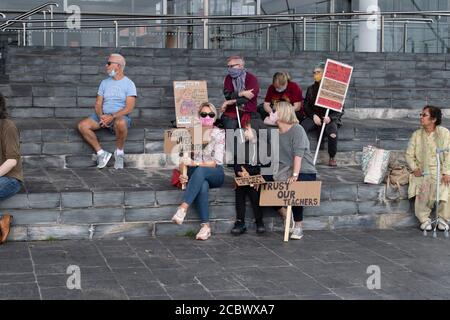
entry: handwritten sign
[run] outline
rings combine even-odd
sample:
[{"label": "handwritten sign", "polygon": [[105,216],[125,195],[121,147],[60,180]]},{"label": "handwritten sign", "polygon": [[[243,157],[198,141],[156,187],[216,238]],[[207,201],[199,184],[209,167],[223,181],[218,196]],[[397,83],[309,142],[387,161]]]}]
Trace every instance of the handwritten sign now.
[{"label": "handwritten sign", "polygon": [[266,183],[266,182],[262,175],[254,175],[256,176],[239,177],[235,177],[236,184],[239,186],[258,185]]},{"label": "handwritten sign", "polygon": [[201,103],[208,101],[207,86],[206,81],[174,81],[173,83],[175,104],[176,117],[177,127],[186,127],[184,128],[193,127],[199,125],[198,114],[198,110]]},{"label": "handwritten sign", "polygon": [[330,59],[327,59],[322,79],[315,103],[315,105],[339,112],[342,112],[346,96],[350,83],[353,67]]},{"label": "handwritten sign", "polygon": [[263,185],[262,186],[260,198],[260,206],[320,206],[321,185],[321,181],[299,181],[289,184],[286,182],[269,182]]},{"label": "handwritten sign", "polygon": [[207,134],[201,127],[196,127],[192,128],[180,128],[165,130],[164,135],[164,154],[176,154],[187,153],[189,154],[193,151],[198,151],[202,150],[204,144],[208,142],[206,138]]}]

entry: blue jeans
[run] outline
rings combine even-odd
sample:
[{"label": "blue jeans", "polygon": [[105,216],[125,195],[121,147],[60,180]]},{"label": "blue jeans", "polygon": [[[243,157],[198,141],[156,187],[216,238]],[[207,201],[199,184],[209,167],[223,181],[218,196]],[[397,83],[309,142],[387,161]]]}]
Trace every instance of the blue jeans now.
[{"label": "blue jeans", "polygon": [[207,167],[188,167],[188,175],[189,179],[183,198],[183,202],[187,203],[190,206],[195,201],[200,217],[201,222],[205,223],[209,222],[209,211],[208,196],[209,188],[219,188],[224,182],[224,172],[222,166],[216,166],[215,168]]},{"label": "blue jeans", "polygon": [[[100,119],[96,113],[92,113],[89,117],[91,119],[97,122],[98,124],[100,121]],[[127,123],[127,128],[129,129],[131,126],[131,119],[128,115],[123,116],[123,117]],[[114,128],[114,124],[112,124],[109,128],[108,126],[109,131],[113,134],[115,134]]]},{"label": "blue jeans", "polygon": [[1,176],[3,177],[0,177],[0,201],[4,200],[14,195],[21,190],[21,182],[17,179],[5,176]]},{"label": "blue jeans", "polygon": [[[292,210],[294,218],[294,221],[297,222],[303,221],[303,207],[301,206],[292,206]],[[312,174],[300,173],[297,179],[297,181],[316,181],[316,174]],[[264,176],[265,181],[274,181],[273,176],[274,175],[267,175],[269,176]],[[281,208],[282,207],[274,207],[275,210],[277,210]]]}]

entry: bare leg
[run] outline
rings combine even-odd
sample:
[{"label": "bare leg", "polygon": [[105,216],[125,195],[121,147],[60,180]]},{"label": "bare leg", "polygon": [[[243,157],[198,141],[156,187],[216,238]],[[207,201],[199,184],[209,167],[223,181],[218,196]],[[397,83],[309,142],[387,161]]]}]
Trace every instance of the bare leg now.
[{"label": "bare leg", "polygon": [[95,121],[89,118],[88,118],[81,120],[78,125],[78,129],[80,133],[89,145],[97,152],[102,149],[95,134],[94,131],[100,129],[100,125]]},{"label": "bare leg", "polygon": [[122,117],[115,119],[114,126],[114,130],[116,134],[116,145],[117,149],[123,150],[128,131],[127,124],[126,120]]}]

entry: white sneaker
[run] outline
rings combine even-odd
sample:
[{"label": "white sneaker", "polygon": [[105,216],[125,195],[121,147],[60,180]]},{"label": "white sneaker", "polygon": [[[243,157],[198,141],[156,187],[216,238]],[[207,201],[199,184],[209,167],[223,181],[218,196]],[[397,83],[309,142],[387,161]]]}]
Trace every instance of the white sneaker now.
[{"label": "white sneaker", "polygon": [[105,151],[99,155],[97,155],[97,164],[98,162],[97,168],[99,168],[100,169],[105,167],[109,161],[112,155],[112,154],[106,151]]},{"label": "white sneaker", "polygon": [[290,237],[290,239],[292,239],[299,240],[303,238],[303,231],[302,227],[294,227],[293,231]]},{"label": "white sneaker", "polygon": [[177,211],[172,218],[172,222],[177,223],[175,224],[181,225],[183,222],[187,212],[185,208],[179,207],[177,210]]},{"label": "white sneaker", "polygon": [[118,156],[117,151],[114,152],[115,161],[114,168],[117,169],[123,169],[124,167],[124,154],[119,155]]},{"label": "white sneaker", "polygon": [[421,224],[420,228],[422,231],[425,230],[429,231],[432,230],[431,220],[428,219],[428,220]]},{"label": "white sneaker", "polygon": [[196,240],[207,240],[211,235],[211,228],[206,224],[202,224],[202,227],[196,236]]},{"label": "white sneaker", "polygon": [[442,218],[439,218],[438,229],[441,231],[445,231],[447,229],[448,231],[449,225],[448,227],[448,222]]}]

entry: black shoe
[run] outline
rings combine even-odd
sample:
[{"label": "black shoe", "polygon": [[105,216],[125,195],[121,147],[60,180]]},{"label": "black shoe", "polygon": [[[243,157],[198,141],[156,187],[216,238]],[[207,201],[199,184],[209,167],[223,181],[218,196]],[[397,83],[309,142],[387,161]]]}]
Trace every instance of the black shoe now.
[{"label": "black shoe", "polygon": [[261,234],[266,232],[266,229],[264,223],[257,223],[256,226],[256,233]]},{"label": "black shoe", "polygon": [[247,229],[244,223],[237,221],[234,226],[231,232],[233,235],[239,235],[245,233]]}]

